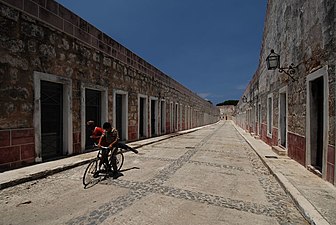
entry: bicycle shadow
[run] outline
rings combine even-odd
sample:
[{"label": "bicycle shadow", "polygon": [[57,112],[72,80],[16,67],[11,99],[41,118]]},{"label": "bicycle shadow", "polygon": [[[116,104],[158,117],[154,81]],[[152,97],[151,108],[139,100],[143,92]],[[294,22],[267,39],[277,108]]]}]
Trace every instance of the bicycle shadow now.
[{"label": "bicycle shadow", "polygon": [[118,174],[114,176],[113,175],[109,175],[103,174],[98,176],[100,177],[94,180],[90,183],[88,185],[84,186],[84,189],[87,189],[91,188],[101,182],[105,180],[110,178],[114,179],[118,179],[120,177],[124,176],[122,172],[124,172],[135,169],[141,169],[138,167],[133,167],[129,168],[120,170]]},{"label": "bicycle shadow", "polygon": [[124,172],[134,169],[141,169],[138,167],[133,167],[129,168],[120,170],[120,172]]}]

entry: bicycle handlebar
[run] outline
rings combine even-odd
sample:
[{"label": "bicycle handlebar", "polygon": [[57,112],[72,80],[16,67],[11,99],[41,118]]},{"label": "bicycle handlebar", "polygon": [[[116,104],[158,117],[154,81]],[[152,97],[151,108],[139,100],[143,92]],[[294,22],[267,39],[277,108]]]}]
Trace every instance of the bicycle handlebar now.
[{"label": "bicycle handlebar", "polygon": [[[110,148],[108,147],[100,146],[101,149],[110,150]],[[98,147],[98,145],[96,144],[93,145],[96,147]]]}]

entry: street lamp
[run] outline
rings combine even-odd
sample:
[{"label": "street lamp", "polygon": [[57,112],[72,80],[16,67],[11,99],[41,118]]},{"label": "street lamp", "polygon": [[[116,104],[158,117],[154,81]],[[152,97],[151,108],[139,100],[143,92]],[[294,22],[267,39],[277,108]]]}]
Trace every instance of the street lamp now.
[{"label": "street lamp", "polygon": [[280,55],[276,54],[273,49],[272,49],[270,54],[268,55],[266,59],[267,67],[268,70],[275,70],[278,68],[280,73],[282,73],[282,72],[286,74],[290,77],[291,77],[293,81],[297,81],[296,80],[293,76],[296,72],[296,70],[298,66],[296,66],[292,63],[289,67],[280,67]]},{"label": "street lamp", "polygon": [[268,70],[274,70],[280,67],[279,65],[280,63],[280,55],[276,54],[272,48],[271,52],[266,59],[267,65]]}]

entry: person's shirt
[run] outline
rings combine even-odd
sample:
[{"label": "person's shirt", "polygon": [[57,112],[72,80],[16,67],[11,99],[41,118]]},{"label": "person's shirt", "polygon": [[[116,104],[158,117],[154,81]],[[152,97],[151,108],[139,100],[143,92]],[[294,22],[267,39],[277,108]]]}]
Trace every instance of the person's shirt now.
[{"label": "person's shirt", "polygon": [[101,138],[101,142],[100,144],[105,147],[107,147],[112,143],[118,140],[118,132],[115,128],[111,128],[113,129],[109,132],[108,133],[105,129],[104,131]]},{"label": "person's shirt", "polygon": [[98,142],[100,138],[104,132],[104,131],[105,130],[100,127],[95,127],[92,133],[91,138],[96,142]]}]

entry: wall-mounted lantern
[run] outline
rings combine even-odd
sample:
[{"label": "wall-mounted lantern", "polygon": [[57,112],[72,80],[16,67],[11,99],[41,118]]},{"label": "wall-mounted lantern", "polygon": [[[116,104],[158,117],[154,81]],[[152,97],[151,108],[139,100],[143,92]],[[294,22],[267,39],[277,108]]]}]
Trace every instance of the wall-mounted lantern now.
[{"label": "wall-mounted lantern", "polygon": [[247,97],[245,95],[242,97],[242,101],[243,103],[247,103]]},{"label": "wall-mounted lantern", "polygon": [[293,76],[296,72],[296,70],[298,66],[296,66],[292,63],[289,67],[280,67],[280,55],[276,54],[273,49],[272,49],[270,54],[268,55],[266,59],[267,65],[267,69],[270,70],[274,70],[279,69],[279,72],[282,73],[282,72],[286,74],[290,77],[291,77],[293,81],[297,81],[296,80]]}]

